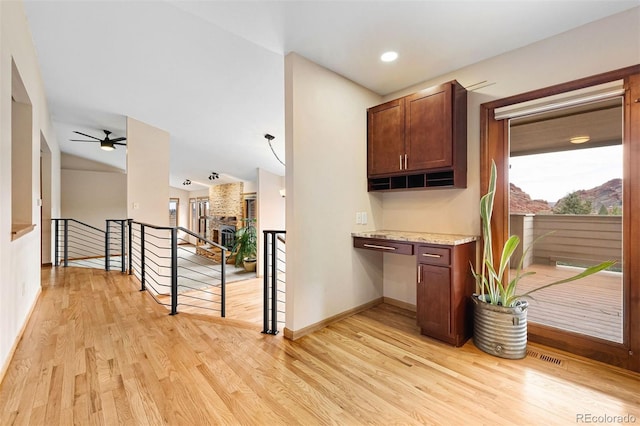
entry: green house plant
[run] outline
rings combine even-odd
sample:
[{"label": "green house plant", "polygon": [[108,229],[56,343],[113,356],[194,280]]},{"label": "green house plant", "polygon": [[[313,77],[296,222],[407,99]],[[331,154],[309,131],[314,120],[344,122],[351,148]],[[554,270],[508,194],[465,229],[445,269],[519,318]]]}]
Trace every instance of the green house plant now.
[{"label": "green house plant", "polygon": [[255,219],[243,219],[245,225],[236,231],[234,245],[232,249],[232,253],[235,253],[235,266],[239,267],[242,264],[247,271],[255,271],[256,267],[257,239],[257,231],[255,225]]},{"label": "green house plant", "polygon": [[474,342],[482,351],[505,358],[518,359],[526,356],[527,328],[526,316],[528,304],[526,298],[532,298],[531,294],[544,289],[583,278],[608,268],[616,261],[607,261],[590,267],[571,277],[552,282],[521,294],[517,294],[517,285],[522,278],[535,274],[535,272],[523,272],[522,267],[529,249],[541,238],[548,234],[538,237],[524,252],[513,274],[508,273],[513,254],[521,241],[517,235],[510,236],[502,247],[499,262],[493,262],[491,220],[493,209],[497,173],[495,162],[492,161],[488,191],[480,200],[480,210],[482,226],[483,252],[481,262],[476,270],[472,267],[472,271],[479,294],[474,295]]}]

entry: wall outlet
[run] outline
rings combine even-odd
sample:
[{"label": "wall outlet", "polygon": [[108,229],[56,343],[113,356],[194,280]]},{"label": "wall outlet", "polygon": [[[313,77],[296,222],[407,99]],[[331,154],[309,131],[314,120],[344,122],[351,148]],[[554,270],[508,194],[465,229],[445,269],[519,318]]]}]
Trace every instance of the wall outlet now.
[{"label": "wall outlet", "polygon": [[362,212],[361,216],[362,220],[361,224],[367,224],[368,221],[367,212]]},{"label": "wall outlet", "polygon": [[133,209],[136,210],[140,208],[140,207],[139,203],[134,202],[133,205]]},{"label": "wall outlet", "polygon": [[356,224],[362,224],[362,214],[361,212],[357,212],[356,215]]}]

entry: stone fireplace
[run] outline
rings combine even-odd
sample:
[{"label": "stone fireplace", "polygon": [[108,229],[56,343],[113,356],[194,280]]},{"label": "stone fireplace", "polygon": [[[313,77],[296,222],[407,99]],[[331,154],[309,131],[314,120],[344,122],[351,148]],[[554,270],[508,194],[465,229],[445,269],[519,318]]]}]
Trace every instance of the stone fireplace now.
[{"label": "stone fireplace", "polygon": [[232,248],[235,238],[235,232],[237,228],[242,226],[243,206],[243,182],[236,183],[217,185],[210,187],[209,192],[210,207],[209,226],[208,234],[210,239],[215,242],[228,248]]},{"label": "stone fireplace", "polygon": [[231,249],[235,241],[235,233],[237,229],[238,223],[237,217],[233,216],[212,216],[209,218],[210,228],[210,240]]}]

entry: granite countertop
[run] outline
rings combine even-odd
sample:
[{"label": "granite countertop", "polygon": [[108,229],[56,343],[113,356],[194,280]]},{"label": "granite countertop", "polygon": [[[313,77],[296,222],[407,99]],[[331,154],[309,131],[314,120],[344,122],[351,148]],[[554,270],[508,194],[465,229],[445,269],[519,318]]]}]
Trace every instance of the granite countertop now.
[{"label": "granite countertop", "polygon": [[381,239],[419,243],[425,243],[445,245],[459,245],[478,240],[479,236],[452,234],[445,234],[425,232],[415,232],[384,230],[374,230],[376,231],[356,232],[351,233],[353,237],[370,238]]}]

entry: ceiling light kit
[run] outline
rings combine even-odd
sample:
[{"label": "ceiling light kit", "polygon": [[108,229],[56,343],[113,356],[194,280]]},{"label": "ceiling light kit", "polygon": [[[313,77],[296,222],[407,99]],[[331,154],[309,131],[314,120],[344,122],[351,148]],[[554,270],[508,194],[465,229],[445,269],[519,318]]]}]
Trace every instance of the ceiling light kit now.
[{"label": "ceiling light kit", "polygon": [[116,148],[115,145],[126,146],[126,143],[122,143],[122,141],[126,140],[126,137],[121,137],[113,139],[110,139],[110,135],[112,132],[108,130],[102,130],[105,134],[104,140],[81,132],[74,131],[74,133],[93,139],[91,140],[69,140],[76,142],[85,142],[100,143],[100,148],[106,151],[112,151]]},{"label": "ceiling light kit", "polygon": [[391,62],[395,61],[398,57],[398,53],[394,51],[387,51],[380,56],[380,60],[384,62]]},{"label": "ceiling light kit", "polygon": [[285,164],[279,157],[273,148],[271,142],[271,141],[276,138],[272,135],[267,133],[267,134],[264,135],[265,139],[267,139],[269,146],[272,152],[276,158],[282,165],[286,167]]},{"label": "ceiling light kit", "polygon": [[183,185],[188,186],[186,185],[191,185],[191,181],[188,179],[186,179],[183,183]]},{"label": "ceiling light kit", "polygon": [[580,144],[588,142],[590,139],[590,137],[588,136],[578,136],[570,138],[570,142],[573,144]]},{"label": "ceiling light kit", "polygon": [[211,173],[208,178],[211,182],[212,181],[219,178],[219,174],[215,172],[211,172]]}]

